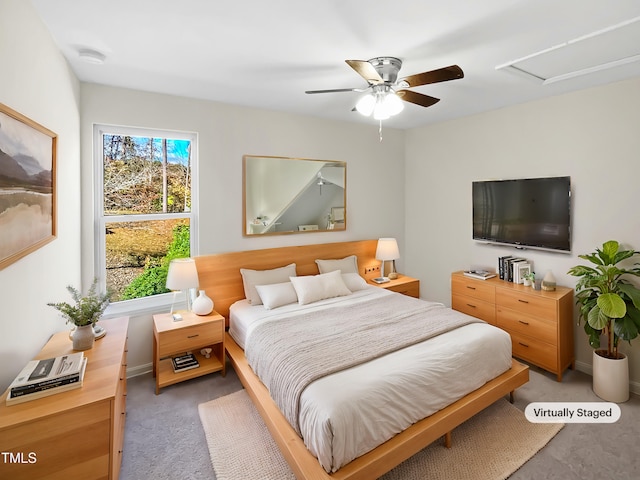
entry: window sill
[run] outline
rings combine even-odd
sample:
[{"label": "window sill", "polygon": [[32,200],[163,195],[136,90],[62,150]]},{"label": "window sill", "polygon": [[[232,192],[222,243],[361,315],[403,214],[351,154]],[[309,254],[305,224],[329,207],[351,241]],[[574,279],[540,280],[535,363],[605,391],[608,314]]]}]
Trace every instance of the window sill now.
[{"label": "window sill", "polygon": [[150,315],[162,312],[169,312],[186,308],[186,302],[182,293],[170,293],[157,295],[136,299],[120,301],[109,304],[102,317],[104,319],[120,317],[125,315],[132,316]]}]

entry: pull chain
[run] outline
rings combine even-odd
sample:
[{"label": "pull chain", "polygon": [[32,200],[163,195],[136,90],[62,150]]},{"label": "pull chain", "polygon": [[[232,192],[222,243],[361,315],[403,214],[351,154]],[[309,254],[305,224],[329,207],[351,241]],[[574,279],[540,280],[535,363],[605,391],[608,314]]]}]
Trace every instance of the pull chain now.
[{"label": "pull chain", "polygon": [[379,120],[379,142],[381,143],[383,139],[382,132],[382,120]]}]

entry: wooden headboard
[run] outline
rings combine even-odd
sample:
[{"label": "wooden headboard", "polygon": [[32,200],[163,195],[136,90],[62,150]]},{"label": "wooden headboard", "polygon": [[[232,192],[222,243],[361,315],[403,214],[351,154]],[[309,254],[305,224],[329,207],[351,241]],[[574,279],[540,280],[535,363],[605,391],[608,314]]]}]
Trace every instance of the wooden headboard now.
[{"label": "wooden headboard", "polygon": [[351,255],[356,255],[358,259],[358,266],[360,275],[367,280],[379,276],[380,272],[375,270],[365,274],[365,268],[380,266],[380,261],[375,259],[377,240],[357,241],[286,247],[225,253],[195,257],[196,266],[198,271],[200,286],[214,302],[214,307],[216,311],[225,317],[228,325],[229,307],[236,301],[245,298],[240,268],[246,268],[260,270],[276,268],[296,262],[297,275],[312,275],[319,274],[315,259],[339,259]]}]

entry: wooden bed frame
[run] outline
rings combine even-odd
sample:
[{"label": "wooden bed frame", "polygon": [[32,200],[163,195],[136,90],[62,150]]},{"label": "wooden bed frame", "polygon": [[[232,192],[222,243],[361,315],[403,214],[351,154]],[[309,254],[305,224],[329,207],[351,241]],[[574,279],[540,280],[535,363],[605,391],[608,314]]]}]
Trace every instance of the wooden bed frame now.
[{"label": "wooden bed frame", "polygon": [[[370,452],[352,461],[333,474],[327,474],[318,461],[309,451],[270,397],[267,389],[249,366],[243,351],[227,332],[225,342],[227,354],[242,383],[294,473],[298,479],[319,480],[368,480],[379,477],[415,454],[437,439],[444,436],[446,445],[450,443],[451,433],[454,428],[506,395],[513,395],[514,390],[529,381],[529,368],[513,359],[511,369],[447,407],[415,424]],[[377,240],[358,241],[265,249],[195,257],[201,288],[214,300],[215,310],[228,320],[230,304],[245,297],[240,268],[261,270],[279,267],[296,262],[298,275],[312,275],[318,273],[315,259],[337,259],[355,254],[358,258],[359,273],[368,280],[379,273],[375,271],[365,275],[365,268],[381,264],[375,257]]]}]

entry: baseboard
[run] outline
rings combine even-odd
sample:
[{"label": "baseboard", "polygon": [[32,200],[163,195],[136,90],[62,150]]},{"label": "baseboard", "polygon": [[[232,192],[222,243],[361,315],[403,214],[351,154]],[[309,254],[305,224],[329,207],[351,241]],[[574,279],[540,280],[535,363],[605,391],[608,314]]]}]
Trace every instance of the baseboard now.
[{"label": "baseboard", "polygon": [[131,367],[126,369],[126,374],[127,378],[130,378],[152,372],[153,368],[153,363],[148,363],[142,365]]},{"label": "baseboard", "polygon": [[[575,369],[591,376],[593,376],[592,364],[588,363],[576,361],[575,364]],[[632,381],[630,381],[629,388],[631,393],[638,395],[640,395],[640,383]]]}]

